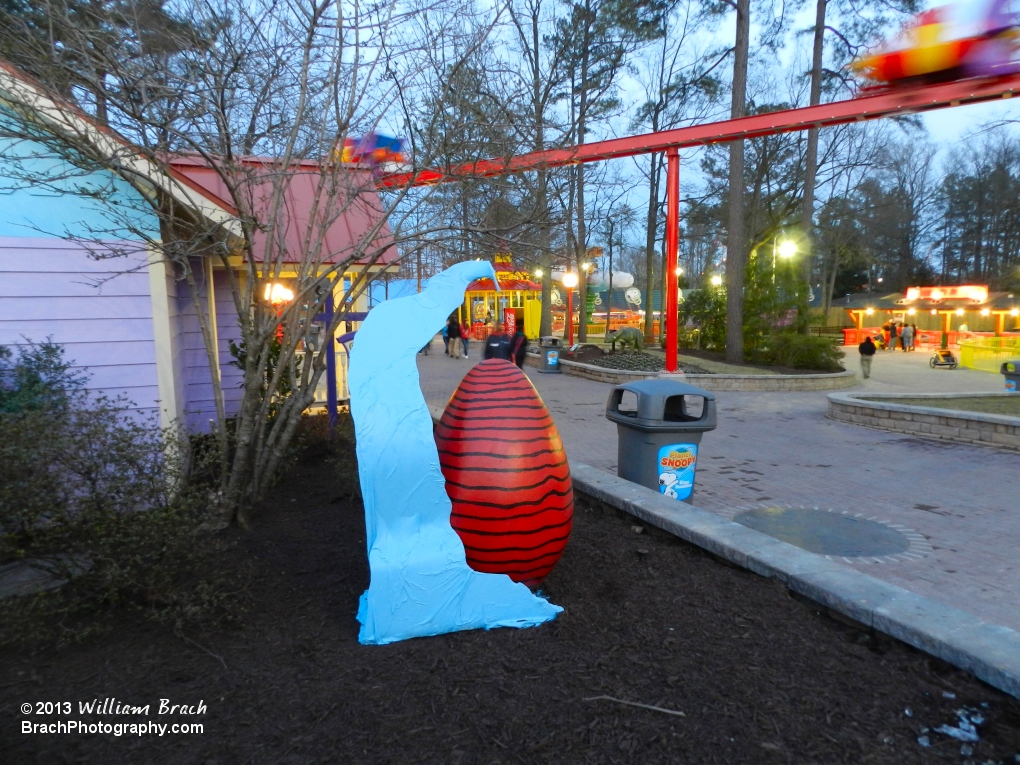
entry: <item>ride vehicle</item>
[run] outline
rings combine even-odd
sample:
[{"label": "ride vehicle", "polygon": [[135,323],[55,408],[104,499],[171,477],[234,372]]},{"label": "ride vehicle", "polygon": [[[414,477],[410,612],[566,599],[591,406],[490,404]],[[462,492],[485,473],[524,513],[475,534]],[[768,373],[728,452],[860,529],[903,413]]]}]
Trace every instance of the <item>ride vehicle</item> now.
[{"label": "ride vehicle", "polygon": [[1003,76],[1020,72],[1020,33],[1020,13],[1015,8],[1020,0],[974,0],[929,10],[916,16],[899,37],[875,54],[864,57],[851,66],[872,83],[863,89],[863,94],[897,87],[941,83],[966,78]]}]

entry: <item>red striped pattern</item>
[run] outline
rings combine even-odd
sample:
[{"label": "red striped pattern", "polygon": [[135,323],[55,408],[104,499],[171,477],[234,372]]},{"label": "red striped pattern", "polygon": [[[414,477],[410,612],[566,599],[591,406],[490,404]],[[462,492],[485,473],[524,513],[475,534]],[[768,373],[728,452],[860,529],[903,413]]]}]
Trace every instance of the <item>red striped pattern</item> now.
[{"label": "red striped pattern", "polygon": [[514,580],[535,588],[555,566],[566,544],[572,524],[573,496],[569,467],[555,424],[528,378],[511,362],[489,359],[476,365],[465,377],[451,399],[435,431],[440,460],[452,506],[451,524],[464,543],[468,563],[475,571],[507,574]]}]

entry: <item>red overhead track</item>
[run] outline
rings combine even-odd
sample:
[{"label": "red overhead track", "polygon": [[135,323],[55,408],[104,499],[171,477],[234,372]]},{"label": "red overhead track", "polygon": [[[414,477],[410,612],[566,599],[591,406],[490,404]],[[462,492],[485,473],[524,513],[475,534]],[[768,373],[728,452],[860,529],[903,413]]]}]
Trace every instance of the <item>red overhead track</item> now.
[{"label": "red overhead track", "polygon": [[809,107],[774,112],[691,127],[608,140],[504,158],[464,163],[445,171],[429,170],[383,176],[377,182],[378,188],[402,188],[451,182],[470,177],[490,177],[545,168],[552,168],[658,152],[667,152],[667,228],[664,309],[666,352],[666,371],[677,372],[677,274],[679,219],[679,149],[702,146],[874,119],[906,115],[939,109],[1011,98],[1020,91],[1020,73],[1003,77],[962,80],[942,84],[893,89],[870,96]]},{"label": "red overhead track", "polygon": [[965,80],[936,85],[891,90],[874,95],[815,106],[774,112],[690,127],[602,141],[570,147],[466,163],[451,168],[447,171],[429,170],[383,176],[376,184],[381,188],[398,188],[427,185],[458,180],[467,177],[489,177],[544,168],[551,168],[665,151],[670,148],[688,148],[881,118],[906,115],[940,109],[1010,98],[1020,93],[1020,74],[1005,77]]}]

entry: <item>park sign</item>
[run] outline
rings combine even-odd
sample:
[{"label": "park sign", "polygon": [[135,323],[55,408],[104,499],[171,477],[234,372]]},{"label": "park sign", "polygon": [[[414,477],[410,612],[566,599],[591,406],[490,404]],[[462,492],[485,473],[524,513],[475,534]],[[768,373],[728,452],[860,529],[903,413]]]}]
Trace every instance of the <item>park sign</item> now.
[{"label": "park sign", "polygon": [[989,292],[987,285],[958,285],[954,286],[908,287],[905,293],[906,301],[927,300],[935,302],[948,299],[954,299],[969,300],[975,303],[983,303],[987,301]]}]

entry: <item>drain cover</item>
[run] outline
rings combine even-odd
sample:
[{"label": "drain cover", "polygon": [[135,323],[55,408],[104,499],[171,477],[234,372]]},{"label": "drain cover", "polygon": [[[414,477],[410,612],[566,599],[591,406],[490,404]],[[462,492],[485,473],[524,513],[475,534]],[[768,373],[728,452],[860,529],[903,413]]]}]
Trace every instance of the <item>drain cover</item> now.
[{"label": "drain cover", "polygon": [[907,551],[911,541],[898,531],[882,523],[854,516],[839,514],[811,508],[777,507],[752,509],[734,516],[733,521],[816,554],[847,557],[869,557],[893,555]]}]

